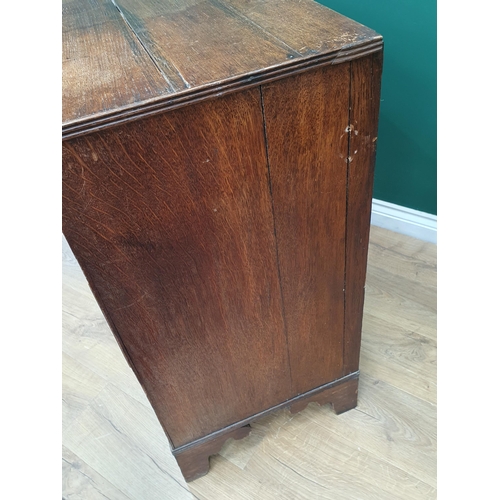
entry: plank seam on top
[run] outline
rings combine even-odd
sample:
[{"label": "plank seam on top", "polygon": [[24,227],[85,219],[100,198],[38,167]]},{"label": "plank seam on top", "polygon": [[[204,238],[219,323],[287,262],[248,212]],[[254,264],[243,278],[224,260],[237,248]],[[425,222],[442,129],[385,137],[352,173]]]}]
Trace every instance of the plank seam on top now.
[{"label": "plank seam on top", "polygon": [[278,44],[292,52],[294,56],[303,57],[300,53],[291,47],[282,40],[274,35],[268,31],[263,27],[230,5],[226,4],[223,4],[217,0],[211,0],[213,4],[217,6],[220,10],[232,12],[232,13],[237,15],[241,20],[252,26],[256,27],[260,30],[267,36],[278,42]]},{"label": "plank seam on top", "polygon": [[[140,37],[136,32],[131,24],[123,12],[114,0],[110,0],[118,11],[121,17],[139,43],[143,48],[148,56],[167,83],[172,91],[175,92],[182,89],[177,88],[170,80],[158,64],[156,60],[151,53]],[[191,88],[190,84],[187,82],[179,70],[175,66],[171,61],[170,64],[183,82],[185,86],[184,88]]]}]

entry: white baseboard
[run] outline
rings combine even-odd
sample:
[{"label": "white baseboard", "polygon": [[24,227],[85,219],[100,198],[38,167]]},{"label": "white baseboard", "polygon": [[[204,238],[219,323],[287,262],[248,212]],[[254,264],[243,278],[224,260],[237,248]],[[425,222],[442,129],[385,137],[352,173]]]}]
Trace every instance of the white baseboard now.
[{"label": "white baseboard", "polygon": [[413,237],[436,244],[437,242],[437,216],[380,200],[372,199],[372,208],[371,223],[376,226]]}]

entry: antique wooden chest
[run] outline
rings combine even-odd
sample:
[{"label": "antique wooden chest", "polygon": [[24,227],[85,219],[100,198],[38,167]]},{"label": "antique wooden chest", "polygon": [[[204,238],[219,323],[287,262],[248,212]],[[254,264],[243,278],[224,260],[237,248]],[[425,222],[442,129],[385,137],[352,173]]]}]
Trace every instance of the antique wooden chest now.
[{"label": "antique wooden chest", "polygon": [[359,356],[382,63],[382,37],[371,30],[309,0],[63,0],[63,231],[118,342],[154,408],[185,478],[190,481],[208,471],[208,456],[217,452],[228,437],[244,437],[253,419],[285,406],[297,412],[310,402],[331,403],[338,414],[356,406]]}]

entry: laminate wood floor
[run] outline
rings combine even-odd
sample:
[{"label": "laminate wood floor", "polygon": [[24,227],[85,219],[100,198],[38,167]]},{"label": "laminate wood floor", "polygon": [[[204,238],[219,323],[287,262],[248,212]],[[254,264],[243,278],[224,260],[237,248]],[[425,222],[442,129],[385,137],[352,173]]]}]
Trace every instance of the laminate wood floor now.
[{"label": "laminate wood floor", "polygon": [[433,499],[436,495],[436,246],[373,226],[371,232],[361,353],[359,399],[357,408],[337,417],[329,406],[309,405],[304,411],[292,416],[288,410],[279,411],[254,423],[249,437],[239,441],[228,440],[219,455],[212,457],[209,474],[189,484],[185,482],[169,449],[168,442],[142,389],[125,360],[92,295],[85,279],[67,244],[63,239],[63,443],[62,455],[64,500],[149,500],[330,499],[400,499],[404,500]]}]

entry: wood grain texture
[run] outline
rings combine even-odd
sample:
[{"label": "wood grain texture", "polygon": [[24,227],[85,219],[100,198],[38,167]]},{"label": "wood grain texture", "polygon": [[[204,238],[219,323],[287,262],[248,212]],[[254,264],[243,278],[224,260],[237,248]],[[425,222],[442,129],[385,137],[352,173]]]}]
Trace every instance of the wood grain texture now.
[{"label": "wood grain texture", "polygon": [[[215,499],[248,500],[260,499],[267,500],[274,500],[278,498],[289,498],[281,496],[282,490],[281,486],[277,482],[273,484],[263,484],[262,478],[254,475],[247,474],[228,460],[218,455],[211,458],[211,470],[210,474],[204,476],[188,485],[189,489],[198,499],[203,500]],[[247,439],[239,441],[234,441],[234,443],[243,443]]]},{"label": "wood grain texture", "polygon": [[[435,498],[435,488],[413,476],[405,470],[388,463],[384,454],[370,452],[358,441],[355,446],[346,434],[345,428],[351,428],[350,423],[356,418],[363,422],[365,427],[371,429],[374,425],[374,421],[362,413],[356,410],[337,417],[329,408],[310,405],[307,409],[293,416],[283,414],[267,426],[266,435],[258,450],[248,462],[242,474],[259,478],[264,488],[269,485],[280,485],[280,494],[276,497],[283,499],[288,498],[304,500],[315,499],[329,500],[333,499],[366,500],[381,499],[424,499]],[[343,433],[335,431],[339,426],[343,429]]]},{"label": "wood grain texture", "polygon": [[[413,287],[418,286],[425,285],[425,290],[420,290],[417,296],[421,298],[429,293],[433,298],[433,303],[435,307],[435,297],[433,288],[436,288],[435,277],[437,267],[435,259],[432,260],[431,255],[425,256],[426,262],[419,259],[421,252],[412,250],[406,253],[404,249],[390,246],[389,249],[378,241],[378,235],[374,235],[373,239],[370,237],[370,242],[368,258],[370,263],[370,269],[375,273],[375,268],[395,275],[399,275],[406,280],[414,283]],[[421,247],[425,248],[425,242],[421,241]],[[387,244],[384,239],[383,243]]]},{"label": "wood grain texture", "polygon": [[64,396],[62,403],[63,411],[63,422],[64,426],[69,425],[88,405],[106,385],[106,381],[92,370],[82,365],[71,356],[63,351],[62,360],[62,371],[63,375],[62,384],[62,389]]},{"label": "wood grain texture", "polygon": [[264,113],[280,272],[294,394],[298,394],[339,378],[342,374],[343,352],[345,235],[346,203],[346,174],[347,138],[350,67],[349,63],[312,70],[305,75],[294,76],[262,87]]},{"label": "wood grain texture", "polygon": [[148,51],[161,68],[173,66],[177,69],[184,83],[184,88],[200,87],[213,82],[221,82],[229,78],[270,67],[299,55],[275,37],[270,36],[256,25],[247,21],[225,5],[224,1],[212,0],[194,0],[165,2],[161,0],[115,0],[118,7]]},{"label": "wood grain texture", "polygon": [[372,196],[376,150],[382,64],[382,53],[379,52],[351,62],[351,77],[349,131],[349,153],[347,159],[348,170],[347,189],[346,253],[345,270],[345,322],[344,345],[344,362],[343,373],[348,374],[358,369],[362,326],[362,318],[364,298]]},{"label": "wood grain texture", "polygon": [[124,494],[80,458],[63,446],[62,451],[62,472],[63,482],[62,486],[63,494],[63,500],[69,499],[74,500],[129,500],[129,497]]},{"label": "wood grain texture", "polygon": [[314,1],[294,0],[225,0],[225,3],[231,6],[246,19],[285,43],[303,57],[345,50],[354,46],[379,39],[380,35],[374,31]]},{"label": "wood grain texture", "polygon": [[[337,436],[347,438],[357,446],[374,454],[382,454],[387,462],[411,473],[417,479],[435,488],[436,484],[436,444],[437,440],[436,421],[436,407],[408,392],[400,391],[393,386],[366,373],[365,376],[360,378],[359,394],[366,394],[365,398],[359,398],[357,410],[345,414],[354,414],[349,422],[339,419],[330,431]],[[322,406],[320,411],[330,410]],[[420,464],[416,468],[415,463]]]},{"label": "wood grain texture", "polygon": [[82,267],[105,314],[174,446],[178,447],[290,398],[290,378],[278,280],[271,204],[269,191],[259,90],[254,89],[195,106],[64,143],[63,160],[63,230]]},{"label": "wood grain texture", "polygon": [[124,22],[111,0],[64,0],[62,7],[62,73],[63,123],[75,122],[90,116],[94,118],[118,107],[123,108],[172,92],[173,87],[161,74],[136,37]]},{"label": "wood grain texture", "polygon": [[[191,497],[205,500],[300,499],[381,499],[428,500],[436,497],[436,407],[423,390],[436,384],[436,343],[426,341],[436,337],[436,314],[399,298],[406,283],[413,279],[420,294],[435,293],[436,274],[428,273],[420,283],[414,270],[435,262],[436,246],[376,227],[371,227],[361,355],[358,408],[338,416],[329,408],[312,404],[294,416],[284,409],[255,421],[250,435],[243,440],[227,440],[219,455],[210,459],[211,473],[189,484],[185,483],[154,412],[146,398],[136,399],[143,391],[123,356],[90,291],[82,272],[66,246],[63,261],[63,352],[79,362],[77,366],[64,362],[63,377],[71,381],[63,386],[63,398],[78,403],[78,414],[63,413],[69,422],[63,425],[63,499],[102,499],[101,493],[112,499],[151,500],[176,500],[184,497],[166,477],[172,477]],[[385,260],[371,260],[371,251],[385,254]],[[370,272],[373,263],[387,272],[375,274]],[[81,383],[71,383],[81,372],[83,376]],[[106,375],[106,387],[102,388],[102,374]]]},{"label": "wood grain texture", "polygon": [[[432,287],[436,287],[437,255],[437,246],[431,243],[413,238],[410,238],[402,240],[397,233],[378,227],[372,226],[370,234],[370,260],[377,248],[385,255],[384,268],[389,271],[395,276],[400,276],[408,278],[415,277],[420,284],[421,276],[416,272],[423,266],[429,266],[431,270],[431,277],[423,283],[427,286],[421,290],[424,292],[428,289],[428,285]],[[409,275],[407,272],[407,262],[413,262],[413,270]],[[387,265],[398,267],[387,269]]]},{"label": "wood grain texture", "polygon": [[[416,301],[408,298],[406,292],[402,287],[409,282],[405,279],[400,277],[394,278],[394,281],[401,281],[393,289],[389,289],[383,285],[390,278],[395,275],[380,272],[380,271],[368,269],[367,273],[366,292],[370,294],[370,300],[372,307],[371,314],[379,319],[392,322],[400,328],[411,332],[415,332],[436,342],[435,318],[436,313],[432,310]],[[403,306],[405,313],[402,315],[400,311]],[[378,307],[383,304],[385,307]]]},{"label": "wood grain texture", "polygon": [[[160,498],[166,491],[173,498],[185,500],[194,498],[180,483],[180,474],[173,458],[168,450],[168,443],[150,407],[145,407],[109,384],[100,394],[63,433],[63,444],[89,467],[128,497],[136,499],[147,498]],[[145,440],[157,441],[163,451],[160,455],[155,449],[155,445],[145,450],[136,444]],[[123,476],[129,479],[126,484],[120,484]],[[120,463],[120,468],[115,470],[113,461]],[[108,398],[112,404],[103,404]],[[149,424],[152,419],[154,425]]]},{"label": "wood grain texture", "polygon": [[66,2],[63,11],[63,38],[65,69],[63,81],[63,138],[73,137],[123,122],[256,85],[322,64],[338,63],[380,49],[382,38],[374,31],[309,0],[282,1],[172,0],[167,2],[158,0],[85,0],[85,2]]}]

